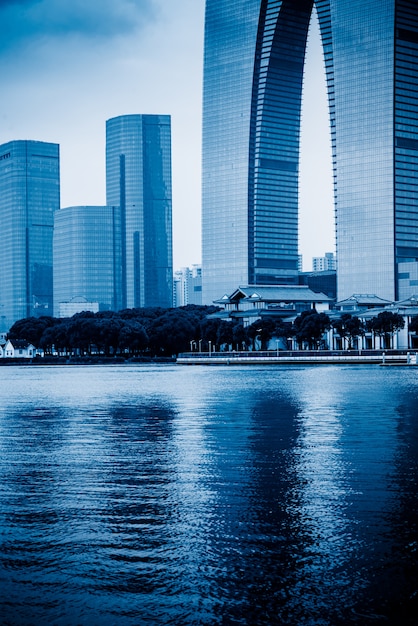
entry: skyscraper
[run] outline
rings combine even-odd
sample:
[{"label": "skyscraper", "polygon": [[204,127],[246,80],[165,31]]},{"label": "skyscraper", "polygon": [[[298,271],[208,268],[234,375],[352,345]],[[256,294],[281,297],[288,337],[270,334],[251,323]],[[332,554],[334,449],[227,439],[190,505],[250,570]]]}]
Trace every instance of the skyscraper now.
[{"label": "skyscraper", "polygon": [[0,250],[0,308],[1,330],[8,330],[15,321],[32,316],[53,315],[53,280],[52,276],[53,254],[53,236],[54,214],[60,207],[59,145],[37,141],[19,140],[0,145],[0,220],[2,239]]},{"label": "skyscraper", "polygon": [[171,116],[155,115],[127,115],[109,119],[106,124],[106,184],[108,205],[121,206],[122,260],[122,297],[123,307],[145,307],[152,306],[171,307],[173,303],[171,156]]},{"label": "skyscraper", "polygon": [[121,286],[122,272],[120,207],[108,206],[74,206],[63,208],[55,213],[54,242],[54,316],[60,317],[63,304],[76,300],[84,300],[91,303],[97,303],[98,310],[121,310],[122,306],[122,293]]},{"label": "skyscraper", "polygon": [[416,174],[418,155],[418,4],[412,0],[206,0],[204,73],[202,246],[203,300],[207,304],[238,285],[295,282],[297,266],[299,137],[303,71],[307,33],[313,8],[317,10],[324,52],[332,139],[337,256],[338,298],[343,299],[354,293],[374,293],[392,301],[399,295],[399,278],[418,264],[418,178]]}]

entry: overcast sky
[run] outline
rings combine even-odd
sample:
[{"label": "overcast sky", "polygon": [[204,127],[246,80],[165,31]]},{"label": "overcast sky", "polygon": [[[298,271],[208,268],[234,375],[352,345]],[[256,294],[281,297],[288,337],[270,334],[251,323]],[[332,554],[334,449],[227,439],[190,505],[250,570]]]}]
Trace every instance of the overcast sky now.
[{"label": "overcast sky", "polygon": [[[92,204],[105,204],[105,121],[114,116],[136,113],[171,114],[172,121],[174,269],[201,262],[201,169],[201,108],[204,10],[205,0],[0,0],[0,77],[2,97],[0,101],[0,143],[17,139],[32,139],[59,143],[61,156],[61,206]],[[330,148],[322,58],[318,36],[314,30],[308,47],[303,123],[300,198],[301,211],[300,243],[305,269],[310,269],[312,257],[334,250],[334,232],[331,183]]]}]

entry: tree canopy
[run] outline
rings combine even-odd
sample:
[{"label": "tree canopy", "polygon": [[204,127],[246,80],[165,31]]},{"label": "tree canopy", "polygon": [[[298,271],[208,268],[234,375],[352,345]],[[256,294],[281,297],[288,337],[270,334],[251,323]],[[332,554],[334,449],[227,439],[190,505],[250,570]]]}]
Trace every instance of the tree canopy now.
[{"label": "tree canopy", "polygon": [[391,311],[382,311],[375,317],[368,320],[366,326],[368,330],[384,338],[385,344],[386,347],[390,347],[390,340],[394,333],[404,328],[405,323],[403,317],[399,313],[395,313]]},{"label": "tree canopy", "polygon": [[70,318],[57,319],[52,317],[28,318],[17,321],[11,328],[8,334],[9,339],[23,339],[44,350],[46,354],[51,354],[53,350],[59,353],[77,353],[83,355],[91,355],[93,351],[107,355],[126,354],[134,356],[143,353],[165,356],[171,356],[188,349],[191,340],[199,339],[201,322],[210,314],[219,309],[214,307],[190,305],[188,306],[169,309],[155,308],[144,308],[128,309],[117,312],[107,311],[95,313],[88,311],[78,313]]},{"label": "tree canopy", "polygon": [[265,316],[255,322],[248,327],[247,332],[249,338],[252,342],[254,349],[256,340],[260,341],[260,346],[261,350],[266,350],[271,339],[275,337],[278,339],[287,337],[289,332],[289,324],[284,323],[282,319],[271,316]]},{"label": "tree canopy", "polygon": [[347,341],[347,345],[348,349],[352,349],[354,339],[365,334],[365,326],[363,322],[359,318],[348,313],[344,313],[341,317],[333,322],[332,325],[341,338],[345,338]]},{"label": "tree canopy", "polygon": [[318,313],[314,308],[313,310],[303,311],[295,320],[293,326],[293,335],[300,346],[305,342],[307,343],[310,349],[317,349],[322,338],[325,332],[330,329],[331,325],[329,316],[322,312]]}]

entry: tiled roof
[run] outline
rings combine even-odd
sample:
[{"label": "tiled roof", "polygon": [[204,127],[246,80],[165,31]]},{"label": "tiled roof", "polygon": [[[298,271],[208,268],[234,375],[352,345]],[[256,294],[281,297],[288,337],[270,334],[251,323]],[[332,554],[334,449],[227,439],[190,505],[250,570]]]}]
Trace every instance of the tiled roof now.
[{"label": "tiled roof", "polygon": [[241,286],[229,296],[225,296],[215,302],[220,303],[232,302],[237,299],[244,299],[248,301],[279,302],[329,302],[333,300],[323,293],[317,293],[313,291],[308,287],[303,285],[273,285],[269,286],[253,285]]},{"label": "tiled roof", "polygon": [[336,303],[335,307],[351,305],[366,306],[385,306],[393,303],[391,301],[385,300],[379,297],[374,294],[353,294],[352,296]]}]

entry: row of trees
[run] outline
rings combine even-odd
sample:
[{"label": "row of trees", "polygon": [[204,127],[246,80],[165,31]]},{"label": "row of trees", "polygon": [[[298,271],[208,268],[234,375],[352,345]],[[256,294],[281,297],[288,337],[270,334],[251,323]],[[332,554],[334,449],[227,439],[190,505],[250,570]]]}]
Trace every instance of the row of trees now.
[{"label": "row of trees", "polygon": [[[384,339],[384,345],[389,348],[391,344],[391,339],[396,332],[404,328],[405,324],[404,318],[399,313],[395,313],[391,311],[382,311],[376,316],[369,319],[365,322],[359,318],[348,313],[344,313],[338,318],[332,321],[325,313],[314,315],[309,311],[301,314],[301,316],[295,320],[294,326],[298,328],[298,332],[295,336],[299,344],[304,342],[309,344],[310,349],[318,347],[318,340],[328,330],[332,327],[344,342],[347,349],[352,349],[355,340],[368,332]],[[415,332],[418,330],[418,316],[414,318],[409,326],[409,330]]]},{"label": "row of trees", "polygon": [[[123,354],[132,356],[143,354],[169,356],[192,349],[205,351],[209,347],[229,346],[233,349],[242,350],[260,348],[264,351],[273,337],[285,344],[288,338],[293,337],[301,348],[306,346],[313,350],[319,348],[325,332],[332,327],[346,341],[346,347],[351,348],[355,339],[368,331],[385,338],[385,345],[389,347],[392,334],[405,326],[401,315],[384,310],[365,324],[358,318],[346,313],[333,322],[326,313],[319,313],[314,310],[302,312],[295,320],[293,324],[274,317],[263,317],[245,328],[240,321],[227,321],[207,317],[219,309],[215,307],[190,305],[183,307],[168,309],[155,308],[127,309],[119,312],[79,313],[70,318],[60,319],[50,317],[28,318],[15,322],[8,335],[10,339],[24,339],[49,355],[54,351],[66,354],[91,354],[97,352],[107,355]],[[410,330],[418,331],[418,316],[410,326]]]},{"label": "row of trees", "polygon": [[50,354],[54,351],[65,354],[90,355],[97,352],[107,355],[122,354],[132,356],[146,353],[154,355],[172,355],[185,350],[190,346],[190,338],[194,337],[209,314],[215,312],[217,307],[189,306],[172,309],[153,308],[128,309],[117,312],[108,311],[95,313],[91,312],[81,312],[69,318],[60,319],[46,316],[38,318],[30,317],[16,322],[11,328],[8,334],[9,339],[23,339],[44,350],[45,354]]},{"label": "row of trees", "polygon": [[[348,349],[352,349],[354,340],[360,336],[363,336],[366,332],[370,332],[383,338],[385,346],[389,347],[394,333],[404,328],[405,324],[404,318],[400,314],[389,311],[382,311],[375,317],[369,319],[365,323],[357,317],[349,314],[344,314],[337,320],[333,321],[333,326],[340,336],[342,338],[346,340]],[[418,318],[413,318],[413,322],[409,325],[409,330],[414,331],[418,328],[417,324]]]}]

